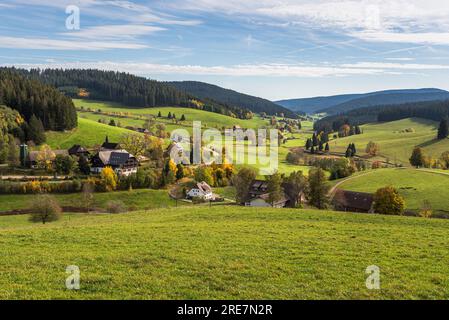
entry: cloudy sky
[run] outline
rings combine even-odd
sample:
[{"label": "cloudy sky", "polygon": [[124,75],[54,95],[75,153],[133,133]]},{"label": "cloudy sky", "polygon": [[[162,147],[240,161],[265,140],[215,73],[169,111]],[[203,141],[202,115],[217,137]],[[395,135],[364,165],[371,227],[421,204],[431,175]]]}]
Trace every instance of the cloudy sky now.
[{"label": "cloudy sky", "polygon": [[[94,68],[124,71],[160,80],[193,80],[204,81],[274,100],[278,99],[360,92],[388,89],[434,87],[449,89],[449,2],[445,0],[371,0],[367,1],[299,0],[152,0],[148,1],[42,0],[3,0],[0,4],[0,64],[24,67],[63,67]],[[75,14],[79,7],[80,25],[77,29]]]}]

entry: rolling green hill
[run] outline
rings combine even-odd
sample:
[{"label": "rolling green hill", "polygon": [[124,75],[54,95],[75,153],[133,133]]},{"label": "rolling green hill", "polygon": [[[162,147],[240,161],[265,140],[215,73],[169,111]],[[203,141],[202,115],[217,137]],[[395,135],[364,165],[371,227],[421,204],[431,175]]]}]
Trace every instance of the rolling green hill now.
[{"label": "rolling green hill", "polygon": [[[111,215],[67,215],[61,221],[44,225],[28,223],[26,216],[0,217],[0,268],[3,272],[0,278],[0,299],[6,299],[193,299],[449,299],[447,239],[449,235],[449,221],[445,220],[341,213],[307,210],[230,207],[212,211],[206,207],[196,208],[177,208]],[[69,264],[80,267],[81,283],[79,292],[65,289],[66,268]],[[367,266],[378,265],[381,273],[381,290],[368,290],[365,285]]]},{"label": "rolling green hill", "polygon": [[[332,140],[329,144],[332,151],[345,152],[349,143],[355,143],[357,149],[358,155],[365,155],[365,149],[368,142],[373,141],[380,145],[380,156],[384,159],[388,159],[392,162],[396,162],[404,165],[409,166],[409,161],[412,151],[415,146],[421,146],[427,155],[437,158],[445,151],[449,151],[449,138],[441,141],[436,140],[438,123],[428,120],[413,118],[391,122],[362,125],[363,134]],[[409,128],[413,132],[404,132]]]},{"label": "rolling green hill", "polygon": [[[268,126],[268,121],[264,120],[257,116],[250,120],[244,120],[206,111],[191,108],[171,107],[139,108],[130,108],[120,104],[108,102],[103,102],[79,99],[73,99],[74,103],[77,108],[84,107],[85,109],[90,108],[94,110],[100,109],[104,112],[120,112],[129,113],[133,115],[147,116],[150,115],[157,116],[159,111],[160,111],[163,117],[167,117],[169,112],[175,113],[179,120],[183,114],[187,118],[183,126],[175,126],[172,121],[164,118],[156,120],[168,123],[174,128],[191,128],[192,121],[201,121],[203,125],[207,125],[207,127],[212,127],[221,129],[222,127],[231,128],[235,125],[239,125],[243,128],[259,128],[263,126]],[[125,118],[121,118],[120,121],[125,125],[135,125],[135,122]],[[99,117],[99,116],[87,113],[82,114],[93,118],[96,116]],[[140,123],[143,124],[145,120],[141,120]],[[100,116],[103,117],[108,118],[107,116]]]},{"label": "rolling green hill", "polygon": [[78,128],[64,132],[47,132],[47,144],[51,146],[54,149],[65,149],[69,148],[75,144],[79,144],[87,147],[91,147],[102,143],[107,135],[111,141],[118,141],[121,136],[125,133],[132,132],[129,130],[98,123],[96,121],[80,118],[78,120]]},{"label": "rolling green hill", "polygon": [[378,189],[390,185],[395,187],[405,199],[406,203],[407,210],[419,211],[424,200],[428,200],[431,204],[434,211],[439,212],[449,213],[449,172],[431,172],[424,169],[420,170],[410,169],[380,169],[371,171],[366,174],[362,173],[357,176],[342,183],[338,188],[353,191],[373,193]]}]

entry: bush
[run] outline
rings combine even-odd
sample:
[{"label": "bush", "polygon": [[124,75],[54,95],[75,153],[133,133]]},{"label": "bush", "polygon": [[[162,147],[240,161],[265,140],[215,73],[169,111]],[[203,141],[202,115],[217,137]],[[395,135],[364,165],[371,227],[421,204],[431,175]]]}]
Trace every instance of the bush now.
[{"label": "bush", "polygon": [[109,213],[122,213],[127,211],[125,204],[122,201],[118,200],[112,200],[106,203],[106,211]]},{"label": "bush", "polygon": [[206,202],[206,200],[202,197],[192,197],[192,203],[195,204],[201,204]]},{"label": "bush", "polygon": [[405,208],[405,201],[396,189],[390,186],[383,188],[377,190],[374,196],[374,209],[376,213],[388,215],[403,215]]},{"label": "bush", "polygon": [[41,222],[44,224],[47,222],[55,221],[59,220],[62,214],[62,210],[55,198],[49,195],[38,195],[32,204],[33,210],[29,220],[32,222]]}]

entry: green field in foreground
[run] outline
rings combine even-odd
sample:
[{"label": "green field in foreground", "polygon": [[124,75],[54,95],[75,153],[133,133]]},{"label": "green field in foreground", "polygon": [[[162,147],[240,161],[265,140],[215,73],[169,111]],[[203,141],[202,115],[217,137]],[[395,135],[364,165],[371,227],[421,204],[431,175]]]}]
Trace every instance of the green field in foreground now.
[{"label": "green field in foreground", "polygon": [[70,131],[64,132],[46,132],[47,139],[46,143],[54,149],[67,149],[75,144],[79,144],[83,146],[90,147],[97,145],[101,145],[104,141],[106,136],[108,136],[110,141],[118,141],[123,134],[132,132],[129,130],[111,126],[105,124],[101,124],[95,121],[81,118],[78,118],[78,127]]},{"label": "green field in foreground", "polygon": [[357,176],[342,183],[339,187],[343,189],[354,191],[374,193],[378,189],[390,185],[394,186],[406,200],[406,208],[412,210],[419,210],[424,200],[429,200],[434,210],[449,213],[449,171],[439,171],[435,173],[428,172],[424,170],[406,169],[380,169],[368,172],[367,174],[361,173]]},{"label": "green field in foreground", "polygon": [[[445,151],[449,151],[449,139],[445,139],[441,141],[436,141],[438,123],[428,120],[415,118],[383,123],[369,124],[362,126],[363,134],[334,140],[329,143],[331,151],[345,152],[349,143],[355,143],[359,155],[365,155],[365,149],[368,142],[373,141],[380,145],[380,154],[384,159],[388,158],[390,162],[402,163],[403,165],[410,166],[409,161],[412,151],[415,146],[419,146],[423,147],[425,154],[437,158]],[[415,132],[403,132],[407,129],[411,129]]]},{"label": "green field in foreground", "polygon": [[[449,299],[448,258],[449,221],[445,220],[286,209],[262,209],[238,207],[224,207],[212,211],[205,207],[192,209],[186,207],[111,215],[66,215],[62,221],[44,225],[28,223],[25,216],[0,217],[0,271],[0,299],[187,299]],[[78,265],[81,275],[81,290],[74,292],[65,289],[66,270],[67,265]],[[376,265],[380,268],[381,290],[368,290],[365,285],[367,266]]]}]

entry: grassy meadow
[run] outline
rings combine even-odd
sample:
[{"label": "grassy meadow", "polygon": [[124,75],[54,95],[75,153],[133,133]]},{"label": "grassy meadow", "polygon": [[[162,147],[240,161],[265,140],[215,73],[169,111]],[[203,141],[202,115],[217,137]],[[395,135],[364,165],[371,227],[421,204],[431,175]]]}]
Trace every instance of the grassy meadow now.
[{"label": "grassy meadow", "polygon": [[132,132],[131,131],[123,128],[115,127],[104,124],[101,124],[95,121],[81,118],[78,118],[78,127],[70,131],[62,132],[47,132],[47,143],[54,149],[67,149],[75,144],[79,144],[88,147],[92,147],[102,143],[107,135],[110,141],[118,141],[123,134]]},{"label": "grassy meadow", "polygon": [[[175,128],[191,129],[192,125],[192,121],[201,121],[203,126],[221,129],[222,127],[231,128],[235,125],[239,125],[243,128],[248,128],[256,129],[264,126],[268,126],[268,120],[261,119],[257,114],[252,120],[245,120],[234,118],[216,113],[191,108],[171,107],[137,108],[131,108],[117,103],[96,101],[81,99],[73,99],[75,106],[79,109],[82,105],[85,109],[90,108],[96,110],[100,109],[104,112],[124,112],[138,116],[148,116],[150,115],[157,116],[160,111],[163,117],[156,120],[165,123],[169,126],[168,130]],[[143,125],[144,120],[138,120],[123,118],[118,118],[102,115],[97,115],[85,112],[82,114],[89,118],[95,119],[102,118],[119,120],[124,126],[131,125]],[[176,115],[179,120],[184,113],[186,120],[182,125],[176,125],[170,120],[165,118],[169,112]]]},{"label": "grassy meadow", "polygon": [[[447,239],[449,235],[449,220],[396,217],[291,209],[284,210],[236,207],[224,207],[220,210],[210,210],[206,207],[184,207],[111,215],[79,214],[65,215],[61,221],[44,225],[29,223],[26,216],[0,217],[0,271],[0,299],[326,299],[449,299],[449,291]],[[69,264],[80,267],[81,288],[78,292],[65,289],[66,268]],[[381,273],[381,290],[367,290],[365,268],[377,264]]]},{"label": "grassy meadow", "polygon": [[[406,119],[390,122],[369,124],[361,126],[364,134],[333,140],[329,143],[331,151],[345,152],[349,143],[355,143],[359,155],[366,155],[365,150],[366,146],[369,141],[374,141],[380,145],[380,156],[384,159],[388,159],[392,162],[409,166],[409,161],[412,151],[415,146],[422,146],[425,154],[437,158],[445,151],[449,151],[449,139],[438,141],[436,140],[438,123],[428,120],[413,118],[411,119]],[[413,132],[404,132],[408,129],[412,129]]]},{"label": "grassy meadow", "polygon": [[432,172],[423,170],[407,169],[379,169],[363,173],[363,172],[341,184],[338,188],[353,191],[373,193],[378,189],[390,185],[395,186],[406,201],[406,208],[410,210],[417,211],[421,208],[424,200],[428,200],[431,204],[434,211],[449,213],[449,172],[440,171]]}]

